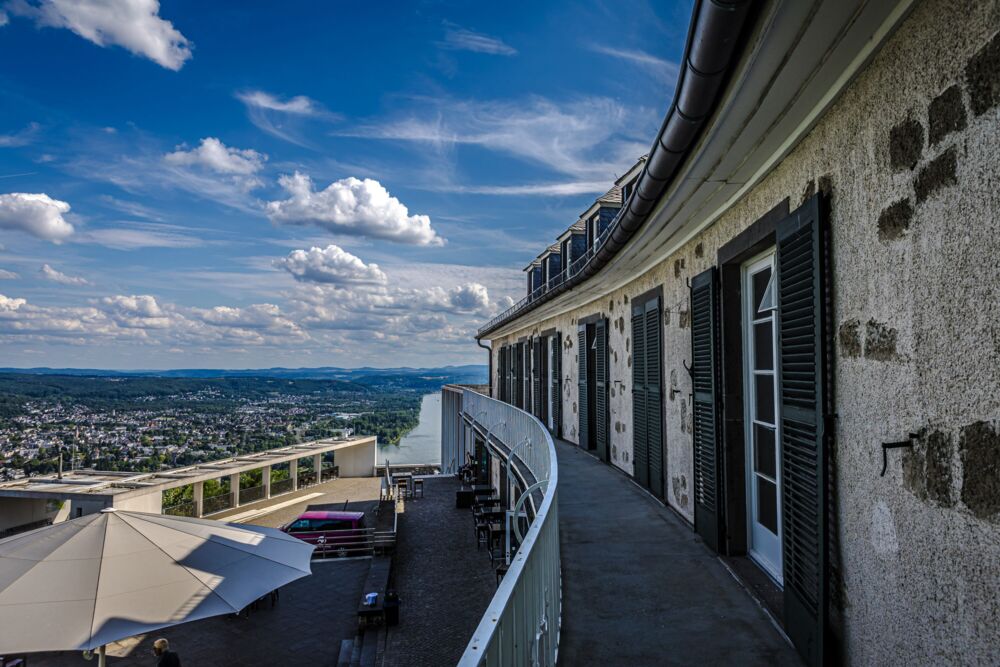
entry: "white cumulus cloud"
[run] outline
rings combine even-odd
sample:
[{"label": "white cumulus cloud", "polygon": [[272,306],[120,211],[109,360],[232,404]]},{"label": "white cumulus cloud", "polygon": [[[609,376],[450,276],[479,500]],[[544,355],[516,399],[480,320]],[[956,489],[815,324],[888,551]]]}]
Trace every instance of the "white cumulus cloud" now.
[{"label": "white cumulus cloud", "polygon": [[38,0],[34,2],[22,1],[8,4],[8,9],[16,14],[34,19],[37,25],[43,27],[66,28],[99,46],[118,45],[137,55],[145,57],[168,69],[178,71],[191,56],[192,44],[169,21],[159,17],[160,5],[158,0]]},{"label": "white cumulus cloud", "polygon": [[57,243],[69,237],[74,231],[73,225],[66,221],[63,216],[70,211],[70,205],[63,201],[52,199],[47,194],[11,193],[0,195],[0,228],[22,231],[37,237]]},{"label": "white cumulus cloud", "polygon": [[325,248],[313,247],[309,250],[299,249],[290,252],[287,257],[275,260],[274,265],[287,271],[298,281],[342,285],[372,284],[377,285],[386,283],[387,277],[376,264],[365,264],[361,259],[337,246],[332,244]]},{"label": "white cumulus cloud", "polygon": [[8,312],[17,310],[26,303],[26,300],[22,298],[13,298],[0,294],[0,311]]},{"label": "white cumulus cloud", "polygon": [[5,280],[12,280],[17,279],[21,276],[15,272],[3,269],[0,269],[0,279]]},{"label": "white cumulus cloud", "polygon": [[279,183],[289,195],[287,199],[267,202],[265,212],[273,222],[299,225],[313,224],[335,232],[382,239],[414,245],[443,245],[444,241],[432,228],[430,218],[425,215],[410,215],[407,207],[389,193],[378,181],[371,179],[344,178],[333,183],[323,190],[315,190],[311,178],[296,171],[293,175],[280,177]]},{"label": "white cumulus cloud", "polygon": [[83,286],[91,284],[85,279],[78,276],[71,276],[57,270],[45,262],[39,271],[42,278],[48,281],[70,286]]},{"label": "white cumulus cloud", "polygon": [[117,295],[109,297],[101,298],[100,303],[104,310],[119,326],[127,328],[157,329],[169,327],[171,322],[169,315],[159,304],[153,296],[147,295]]},{"label": "white cumulus cloud", "polygon": [[221,174],[250,176],[262,169],[267,156],[251,149],[239,149],[226,146],[218,138],[208,137],[202,139],[199,146],[190,150],[177,150],[168,154],[163,158],[170,164],[184,166],[199,166]]}]

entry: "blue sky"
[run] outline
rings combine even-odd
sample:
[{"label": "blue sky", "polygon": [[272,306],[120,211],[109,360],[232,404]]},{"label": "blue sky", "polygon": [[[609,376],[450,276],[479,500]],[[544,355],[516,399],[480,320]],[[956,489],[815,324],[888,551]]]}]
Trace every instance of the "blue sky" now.
[{"label": "blue sky", "polygon": [[471,339],[477,325],[522,295],[522,269],[648,148],[671,97],[690,16],[690,2],[391,2],[158,2],[150,0],[0,0],[0,143],[0,365],[124,368],[482,364],[485,355]]}]

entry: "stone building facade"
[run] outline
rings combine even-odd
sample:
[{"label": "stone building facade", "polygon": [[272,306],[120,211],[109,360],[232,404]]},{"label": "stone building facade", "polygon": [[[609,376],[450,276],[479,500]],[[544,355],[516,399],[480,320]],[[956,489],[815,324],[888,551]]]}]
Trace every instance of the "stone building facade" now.
[{"label": "stone building facade", "polygon": [[[558,420],[551,429],[569,443],[581,444],[580,344],[592,345],[580,323],[606,321],[606,461],[626,474],[637,478],[633,395],[634,307],[639,295],[656,295],[661,367],[657,401],[662,425],[660,481],[640,483],[696,527],[696,421],[692,329],[696,319],[691,282],[714,267],[720,279],[717,346],[752,344],[746,319],[726,314],[726,257],[744,248],[737,267],[748,281],[749,251],[759,258],[779,221],[816,205],[828,230],[827,333],[830,360],[826,372],[832,409],[827,455],[825,660],[862,664],[1000,664],[1000,237],[1000,2],[926,0],[896,7],[890,31],[871,30],[878,45],[778,160],[701,227],[636,270],[627,280],[602,283],[602,271],[588,279],[587,288],[556,297],[543,308],[527,309],[485,333],[492,346],[493,394],[513,398],[504,386],[512,348],[557,337],[558,362],[545,361],[558,375]],[[753,461],[731,468],[719,461],[720,542],[705,541],[725,556],[747,557],[754,526],[746,503],[764,501],[729,497],[756,484]],[[724,431],[734,401],[746,409],[757,374],[718,368],[718,427]],[[720,460],[731,454],[730,433],[716,439]],[[790,581],[779,568],[767,579],[779,590]],[[743,48],[747,54],[768,32],[758,27]],[[538,357],[526,349],[527,373],[538,371]],[[755,394],[755,418],[772,407],[760,407],[766,393]],[[772,609],[788,631],[790,609]],[[727,120],[716,116],[704,133],[708,136]],[[750,441],[744,426],[735,437],[741,447]],[[549,393],[541,417],[553,412]],[[907,445],[883,450],[883,442]],[[732,361],[721,348],[715,358]],[[741,85],[738,71],[728,86]],[[522,398],[530,410],[539,402]]]}]

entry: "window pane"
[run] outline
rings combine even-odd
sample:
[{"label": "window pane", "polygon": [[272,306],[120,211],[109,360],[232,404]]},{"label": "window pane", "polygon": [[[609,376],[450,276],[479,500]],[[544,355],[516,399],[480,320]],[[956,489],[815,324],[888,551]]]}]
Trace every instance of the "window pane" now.
[{"label": "window pane", "polygon": [[773,369],[773,331],[772,322],[768,321],[754,325],[754,340],[755,368],[759,370],[769,370]]},{"label": "window pane", "polygon": [[766,480],[757,477],[758,493],[758,522],[777,536],[777,496],[775,484]]},{"label": "window pane", "polygon": [[766,268],[752,275],[752,282],[753,298],[752,302],[753,306],[753,312],[756,313],[759,305],[763,298],[771,273],[770,268]]},{"label": "window pane", "polygon": [[770,424],[774,424],[774,399],[773,392],[774,380],[773,375],[768,374],[766,375],[755,375],[754,378],[756,390],[756,410],[755,415],[756,419]]},{"label": "window pane", "polygon": [[754,424],[755,440],[755,457],[756,461],[755,466],[755,471],[776,479],[775,432],[771,429],[758,424]]}]

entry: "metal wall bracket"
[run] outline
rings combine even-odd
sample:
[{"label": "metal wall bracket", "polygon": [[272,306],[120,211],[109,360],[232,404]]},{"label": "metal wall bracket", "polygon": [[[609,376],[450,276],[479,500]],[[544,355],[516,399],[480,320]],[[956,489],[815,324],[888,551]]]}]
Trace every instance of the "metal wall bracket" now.
[{"label": "metal wall bracket", "polygon": [[909,433],[908,436],[909,439],[904,441],[888,442],[881,443],[883,460],[883,466],[880,474],[881,478],[885,476],[887,468],[887,452],[889,449],[908,448],[906,447],[912,448],[914,446],[914,442],[920,435],[916,433]]}]

